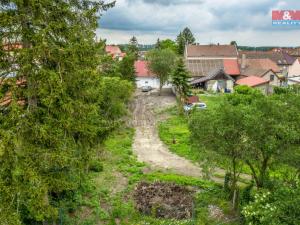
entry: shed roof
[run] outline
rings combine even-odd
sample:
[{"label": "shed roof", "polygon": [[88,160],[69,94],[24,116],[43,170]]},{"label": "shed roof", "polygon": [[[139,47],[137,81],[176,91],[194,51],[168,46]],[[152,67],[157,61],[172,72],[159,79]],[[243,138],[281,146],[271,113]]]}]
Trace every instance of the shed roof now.
[{"label": "shed roof", "polygon": [[227,74],[224,70],[225,69],[216,69],[212,71],[211,71],[209,75],[208,76],[193,80],[191,83],[193,85],[205,82],[211,80],[232,80],[234,82],[235,80]]}]

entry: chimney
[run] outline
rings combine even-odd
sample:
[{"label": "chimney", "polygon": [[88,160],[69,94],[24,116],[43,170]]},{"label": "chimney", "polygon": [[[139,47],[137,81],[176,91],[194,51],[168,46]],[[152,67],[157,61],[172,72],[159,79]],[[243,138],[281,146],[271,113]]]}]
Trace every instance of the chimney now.
[{"label": "chimney", "polygon": [[246,67],[246,54],[242,54],[241,67],[241,69],[245,69]]}]

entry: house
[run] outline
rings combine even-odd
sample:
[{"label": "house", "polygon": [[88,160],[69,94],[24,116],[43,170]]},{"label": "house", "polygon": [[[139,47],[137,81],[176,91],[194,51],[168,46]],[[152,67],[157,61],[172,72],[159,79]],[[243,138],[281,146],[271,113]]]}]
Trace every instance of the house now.
[{"label": "house", "polygon": [[269,59],[275,63],[276,63],[280,70],[280,72],[284,72],[288,70],[290,65],[291,66],[294,63],[295,59],[295,58],[287,53],[288,52],[282,49],[276,49],[272,51],[240,51],[239,57],[240,55],[240,61],[244,54],[245,55],[247,59]]},{"label": "house", "polygon": [[300,58],[296,59],[298,60],[295,60],[293,64],[289,67],[288,74],[288,78],[296,77],[300,76]]},{"label": "house", "polygon": [[249,76],[238,80],[236,83],[238,85],[245,85],[254,88],[259,89],[262,93],[267,94],[269,93],[269,81],[261,77],[255,76]]},{"label": "house", "polygon": [[107,45],[105,48],[106,53],[112,56],[114,60],[115,59],[119,60],[121,61],[126,55],[126,53],[123,53],[119,47],[120,46],[111,45]]},{"label": "house", "polygon": [[268,81],[269,81],[270,87],[273,86],[281,86],[285,83],[285,78],[282,74],[280,69],[276,63],[271,60],[267,58],[261,59],[247,59],[245,53],[242,57],[241,64],[241,75],[242,76],[238,77],[238,80],[245,77],[254,76],[263,78]]},{"label": "house", "polygon": [[207,76],[196,79],[192,81],[191,82],[191,86],[198,88],[202,88],[206,90],[218,92],[232,92],[235,81],[231,76],[227,74],[223,68],[219,69],[216,69],[211,71]]},{"label": "house", "polygon": [[[150,86],[153,88],[158,89],[160,85],[160,81],[148,68],[147,61],[141,60],[137,60],[134,64],[136,75],[136,84],[137,88],[140,88],[144,86]],[[167,83],[167,84],[162,87],[164,88],[170,88],[173,86],[169,83]]]},{"label": "house", "polygon": [[[240,71],[238,61],[238,52],[235,45],[187,45],[184,54],[186,66],[192,77],[191,81],[194,86],[206,88],[210,89],[210,85],[202,84],[197,83],[201,78],[206,78],[210,76],[218,71],[222,70],[225,74],[230,76],[234,80],[240,75]],[[224,85],[221,85],[223,89],[224,89]],[[197,84],[195,86],[195,81]]]}]

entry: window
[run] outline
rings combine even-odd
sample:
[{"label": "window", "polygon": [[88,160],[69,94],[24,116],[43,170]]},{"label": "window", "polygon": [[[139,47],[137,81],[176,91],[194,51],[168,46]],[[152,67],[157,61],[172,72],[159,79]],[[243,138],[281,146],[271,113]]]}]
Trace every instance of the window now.
[{"label": "window", "polygon": [[274,81],[275,77],[275,75],[270,75],[270,81]]}]

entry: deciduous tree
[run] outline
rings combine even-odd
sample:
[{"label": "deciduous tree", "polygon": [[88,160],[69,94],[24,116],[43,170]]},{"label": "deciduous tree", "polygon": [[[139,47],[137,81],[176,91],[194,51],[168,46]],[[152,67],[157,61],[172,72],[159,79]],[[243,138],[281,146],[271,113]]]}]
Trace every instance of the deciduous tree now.
[{"label": "deciduous tree", "polygon": [[159,89],[161,94],[162,89],[163,85],[167,82],[172,71],[174,67],[176,59],[176,56],[174,52],[168,49],[161,50],[155,49],[148,52],[147,57],[148,62],[149,62],[148,66],[151,72],[157,76],[158,79],[159,77],[160,83],[160,87]]}]

